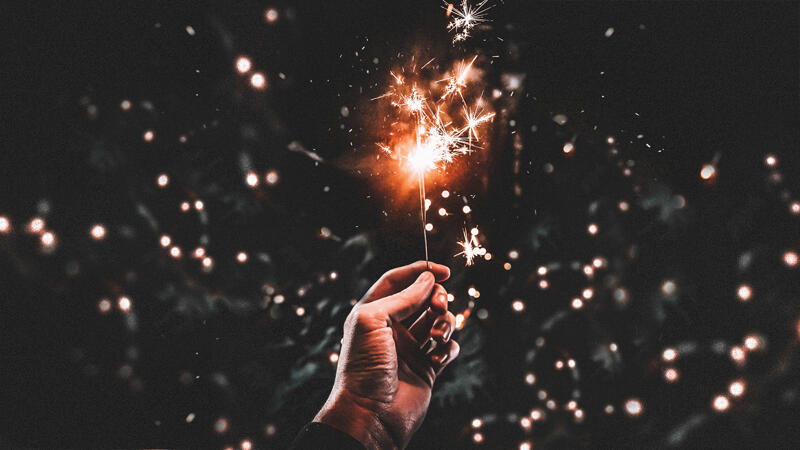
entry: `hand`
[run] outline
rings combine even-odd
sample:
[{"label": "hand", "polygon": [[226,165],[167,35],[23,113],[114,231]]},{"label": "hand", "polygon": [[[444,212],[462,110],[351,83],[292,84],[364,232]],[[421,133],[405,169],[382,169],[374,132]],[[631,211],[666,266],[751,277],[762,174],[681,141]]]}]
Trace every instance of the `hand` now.
[{"label": "hand", "polygon": [[[325,423],[349,434],[369,448],[404,448],[422,422],[428,407],[433,383],[442,369],[458,355],[459,345],[450,338],[455,327],[455,317],[447,309],[447,294],[444,288],[435,282],[447,280],[450,271],[446,266],[430,263],[430,269],[423,260],[412,264],[388,271],[372,286],[347,317],[334,387],[326,403],[314,420]],[[422,314],[407,330],[399,323],[424,308]],[[428,355],[419,350],[418,343],[426,343],[431,337],[436,344]]]}]

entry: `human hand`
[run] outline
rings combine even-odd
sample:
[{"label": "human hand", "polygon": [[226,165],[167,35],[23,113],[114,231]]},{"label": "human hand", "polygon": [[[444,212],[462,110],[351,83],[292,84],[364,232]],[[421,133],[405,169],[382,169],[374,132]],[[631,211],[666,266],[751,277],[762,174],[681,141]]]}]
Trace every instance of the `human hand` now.
[{"label": "human hand", "polygon": [[[369,448],[404,448],[422,422],[429,404],[432,386],[438,374],[458,355],[459,345],[450,338],[455,328],[455,317],[447,309],[447,292],[437,281],[444,281],[450,276],[447,266],[419,261],[412,264],[388,271],[372,286],[347,317],[334,387],[326,403],[314,420],[325,423],[349,434]],[[426,309],[407,330],[400,323],[422,309]],[[428,355],[419,350],[419,343],[426,343],[430,338],[436,343]]]}]

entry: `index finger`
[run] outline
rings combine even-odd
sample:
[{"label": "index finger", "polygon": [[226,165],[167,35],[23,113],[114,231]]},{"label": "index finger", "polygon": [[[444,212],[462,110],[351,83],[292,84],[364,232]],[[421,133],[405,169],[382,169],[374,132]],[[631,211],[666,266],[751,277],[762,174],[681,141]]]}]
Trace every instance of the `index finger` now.
[{"label": "index finger", "polygon": [[448,279],[450,275],[450,269],[446,266],[432,262],[428,262],[420,260],[408,265],[395,268],[390,270],[383,274],[379,280],[369,289],[359,303],[368,303],[381,298],[389,296],[401,291],[413,283],[422,272],[427,271],[432,272],[437,282],[442,282]]}]

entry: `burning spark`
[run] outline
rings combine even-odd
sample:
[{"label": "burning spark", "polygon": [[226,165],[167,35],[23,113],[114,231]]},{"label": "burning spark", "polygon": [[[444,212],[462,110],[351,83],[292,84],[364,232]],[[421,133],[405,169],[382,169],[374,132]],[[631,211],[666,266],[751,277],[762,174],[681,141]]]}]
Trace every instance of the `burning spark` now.
[{"label": "burning spark", "polygon": [[447,11],[447,16],[452,18],[447,26],[447,29],[454,32],[453,43],[466,40],[470,35],[470,33],[475,26],[487,22],[486,13],[492,6],[486,6],[487,0],[483,0],[477,3],[473,8],[467,0],[462,0],[460,9],[451,4],[446,1],[444,7]]},{"label": "burning spark", "polygon": [[481,245],[478,240],[476,235],[468,233],[466,229],[464,229],[464,241],[457,242],[464,250],[454,256],[464,255],[466,259],[466,265],[469,266],[473,264],[475,257],[485,254],[486,250]]}]

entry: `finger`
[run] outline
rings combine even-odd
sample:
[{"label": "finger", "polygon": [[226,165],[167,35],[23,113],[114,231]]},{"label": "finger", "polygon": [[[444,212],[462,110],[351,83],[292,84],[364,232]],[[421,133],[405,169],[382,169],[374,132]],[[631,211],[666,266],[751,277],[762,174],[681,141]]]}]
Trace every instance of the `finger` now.
[{"label": "finger", "polygon": [[424,271],[431,271],[439,283],[449,278],[450,274],[450,269],[446,266],[432,262],[428,263],[424,261],[418,261],[411,264],[389,270],[370,288],[359,303],[368,303],[396,293],[407,287]]},{"label": "finger", "polygon": [[451,340],[447,343],[436,347],[429,356],[433,368],[437,375],[451,362],[457,357],[460,351],[460,346],[455,340]]},{"label": "finger", "polygon": [[425,342],[428,338],[435,320],[447,312],[447,294],[445,289],[441,285],[436,284],[431,295],[430,301],[430,305],[417,319],[409,328],[409,332],[420,342]]},{"label": "finger", "polygon": [[455,328],[455,316],[449,311],[445,314],[440,316],[436,319],[430,332],[430,336],[436,341],[441,344],[447,343],[450,339]]},{"label": "finger", "polygon": [[422,307],[428,299],[430,294],[434,287],[435,278],[431,272],[425,271],[417,277],[415,282],[400,292],[390,296],[378,300],[375,305],[382,307],[393,321],[399,322],[407,318]]}]

